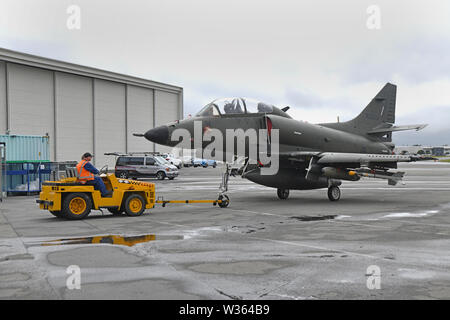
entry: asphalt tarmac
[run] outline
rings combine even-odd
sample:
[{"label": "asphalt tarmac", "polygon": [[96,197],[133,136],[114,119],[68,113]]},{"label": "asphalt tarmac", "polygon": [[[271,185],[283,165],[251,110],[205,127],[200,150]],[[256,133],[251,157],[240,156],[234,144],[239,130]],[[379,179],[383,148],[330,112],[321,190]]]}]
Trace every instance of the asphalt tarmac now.
[{"label": "asphalt tarmac", "polygon": [[[365,179],[357,182],[343,182],[341,201],[329,202],[325,190],[305,191],[292,191],[288,200],[279,200],[274,189],[263,187],[239,177],[231,178],[229,195],[231,199],[230,207],[223,209],[207,204],[175,204],[148,210],[141,217],[113,216],[107,212],[94,211],[83,221],[61,220],[38,208],[34,196],[8,197],[0,206],[0,299],[321,299],[450,299],[450,164],[427,162],[401,165],[400,169],[406,171],[405,184],[392,187],[382,180]],[[155,183],[157,195],[169,199],[213,199],[217,197],[221,168],[183,168],[174,181],[146,179]],[[80,286],[77,290],[74,270],[79,270]]]}]

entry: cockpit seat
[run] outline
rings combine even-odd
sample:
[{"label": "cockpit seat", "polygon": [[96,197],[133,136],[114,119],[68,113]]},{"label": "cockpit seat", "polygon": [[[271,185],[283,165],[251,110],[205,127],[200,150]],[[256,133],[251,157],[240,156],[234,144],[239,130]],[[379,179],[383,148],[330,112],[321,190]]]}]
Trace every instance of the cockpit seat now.
[{"label": "cockpit seat", "polygon": [[234,111],[234,105],[232,103],[228,103],[224,105],[223,109],[226,114],[236,113]]}]

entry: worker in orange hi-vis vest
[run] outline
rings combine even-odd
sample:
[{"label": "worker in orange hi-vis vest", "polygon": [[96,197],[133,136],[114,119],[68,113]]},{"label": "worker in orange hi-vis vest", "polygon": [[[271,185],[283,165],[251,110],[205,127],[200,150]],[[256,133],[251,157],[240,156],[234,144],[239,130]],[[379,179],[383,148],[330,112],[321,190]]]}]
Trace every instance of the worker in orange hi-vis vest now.
[{"label": "worker in orange hi-vis vest", "polygon": [[76,168],[78,175],[78,181],[87,185],[93,185],[95,189],[101,192],[102,197],[108,196],[112,194],[112,191],[107,191],[106,187],[103,181],[100,177],[93,175],[95,174],[99,175],[99,171],[89,162],[92,160],[93,155],[87,152],[87,153],[83,154],[82,159],[77,165]]}]

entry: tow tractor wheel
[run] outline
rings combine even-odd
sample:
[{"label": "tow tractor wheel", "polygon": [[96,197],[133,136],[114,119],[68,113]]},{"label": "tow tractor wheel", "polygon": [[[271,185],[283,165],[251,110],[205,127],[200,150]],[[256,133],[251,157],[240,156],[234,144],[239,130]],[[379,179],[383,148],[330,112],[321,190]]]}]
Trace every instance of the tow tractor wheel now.
[{"label": "tow tractor wheel", "polygon": [[230,201],[228,196],[226,195],[220,195],[218,199],[218,200],[222,200],[220,201],[222,202],[218,203],[219,207],[224,208],[226,208],[229,204]]},{"label": "tow tractor wheel", "polygon": [[124,207],[125,211],[125,213],[129,216],[141,216],[145,209],[145,201],[144,199],[141,195],[137,194],[133,194],[128,197],[125,201]]},{"label": "tow tractor wheel", "polygon": [[277,194],[279,198],[280,199],[284,200],[288,198],[289,196],[289,189],[277,189]]},{"label": "tow tractor wheel", "polygon": [[330,201],[339,201],[339,200],[341,196],[341,192],[339,187],[335,186],[332,186],[328,188],[328,197]]},{"label": "tow tractor wheel", "polygon": [[56,217],[60,218],[64,218],[64,214],[60,211],[57,211],[49,210],[50,213]]},{"label": "tow tractor wheel", "polygon": [[79,220],[84,218],[90,213],[92,206],[91,200],[86,194],[82,193],[69,193],[65,198],[63,202],[62,208],[63,216],[68,219],[75,220]]}]

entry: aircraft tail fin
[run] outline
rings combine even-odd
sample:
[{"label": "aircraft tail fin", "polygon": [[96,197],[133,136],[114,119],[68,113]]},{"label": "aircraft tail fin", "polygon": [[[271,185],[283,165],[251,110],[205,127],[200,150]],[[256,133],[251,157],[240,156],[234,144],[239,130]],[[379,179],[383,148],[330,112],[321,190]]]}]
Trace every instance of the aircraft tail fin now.
[{"label": "aircraft tail fin", "polygon": [[410,130],[414,129],[418,130],[422,129],[427,125],[394,126],[395,120],[396,96],[397,86],[390,83],[387,83],[369,103],[361,113],[355,118],[349,121],[341,123],[337,123],[323,124],[323,125],[331,128],[374,138],[382,142],[392,142],[392,132],[395,131]]},{"label": "aircraft tail fin", "polygon": [[396,94],[397,89],[395,85],[387,83],[370,102],[362,112],[357,117],[350,121],[350,124],[355,128],[367,133],[372,130],[379,129],[386,127],[392,126],[395,122]]}]

